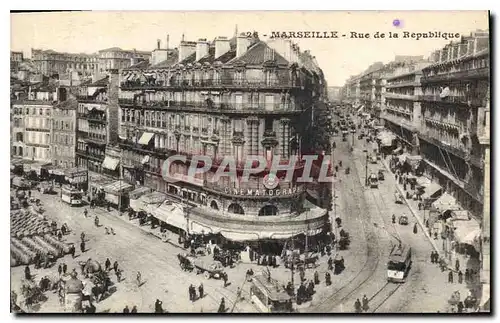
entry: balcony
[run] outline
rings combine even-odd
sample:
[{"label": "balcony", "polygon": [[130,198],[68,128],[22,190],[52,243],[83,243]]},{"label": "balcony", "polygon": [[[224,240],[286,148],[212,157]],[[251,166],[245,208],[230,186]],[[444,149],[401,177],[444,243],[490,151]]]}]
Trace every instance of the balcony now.
[{"label": "balcony", "polygon": [[89,132],[79,130],[78,132],[77,130],[77,139],[82,139],[88,142],[90,142],[99,145],[104,145],[106,144],[106,140],[105,135],[98,135],[90,131],[92,131],[93,130],[89,130]]},{"label": "balcony", "polygon": [[124,139],[120,139],[119,142],[119,146],[124,149],[127,149],[132,150],[144,155],[154,155],[157,157],[166,158],[171,155],[176,154],[175,150],[173,150],[166,148],[162,148],[150,147],[143,145],[137,143],[133,141]]},{"label": "balcony", "polygon": [[416,95],[402,94],[390,92],[385,92],[385,98],[388,99],[392,99],[409,100],[414,101],[418,100],[418,96]]},{"label": "balcony", "polygon": [[77,148],[76,153],[76,154],[87,159],[90,159],[99,162],[103,162],[104,158],[105,158],[105,154],[98,154],[90,152],[88,153],[84,150],[78,150]]},{"label": "balcony", "polygon": [[267,138],[275,138],[276,136],[276,132],[272,130],[265,130],[264,133],[264,137]]},{"label": "balcony", "polygon": [[420,84],[419,82],[411,81],[406,81],[404,82],[390,83],[386,85],[386,88],[395,88],[412,87],[416,87],[420,86]]},{"label": "balcony", "polygon": [[446,144],[442,142],[438,139],[431,135],[430,135],[428,131],[424,131],[419,134],[419,137],[432,144],[438,147],[447,151],[447,152],[452,154],[466,161],[470,159],[470,155],[467,152],[460,148]]},{"label": "balcony", "polygon": [[99,100],[95,97],[86,95],[77,95],[76,98],[78,102],[83,103],[95,103],[102,104],[106,104],[109,102],[106,100]]},{"label": "balcony", "polygon": [[482,78],[486,78],[486,79],[490,77],[490,69],[486,67],[486,68],[473,69],[469,70],[453,72],[434,75],[427,75],[421,77],[421,84],[430,83],[441,83],[450,81],[461,80],[466,80]]},{"label": "balcony", "polygon": [[143,83],[131,81],[122,82],[120,86],[122,90],[151,89],[229,89],[252,88],[257,89],[261,88],[270,90],[274,89],[278,90],[287,89],[299,89],[302,87],[297,82],[285,81],[268,82],[264,81],[252,82],[245,80],[235,80],[231,78],[226,79],[216,80],[202,80],[198,81],[186,80],[182,80],[174,81],[169,84],[163,81],[159,81],[148,83]]},{"label": "balcony", "polygon": [[421,97],[420,95],[420,100],[424,102],[436,102],[450,104],[457,104],[471,106],[483,106],[485,102],[484,101],[486,100],[469,96],[450,96],[442,98],[438,95],[422,95]]},{"label": "balcony", "polygon": [[78,118],[83,119],[85,119],[89,121],[98,123],[105,124],[107,123],[106,116],[105,114],[92,114],[78,113]]}]

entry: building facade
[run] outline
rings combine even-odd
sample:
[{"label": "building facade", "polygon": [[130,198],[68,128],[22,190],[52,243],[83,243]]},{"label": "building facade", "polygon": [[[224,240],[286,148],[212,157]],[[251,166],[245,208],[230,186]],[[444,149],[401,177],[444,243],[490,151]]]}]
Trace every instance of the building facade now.
[{"label": "building facade", "polygon": [[218,37],[213,43],[200,38],[197,42],[181,41],[178,52],[159,64],[151,66],[142,71],[128,70],[123,73],[120,94],[120,132],[124,178],[134,183],[139,183],[190,203],[195,207],[190,211],[187,231],[217,232],[234,240],[281,239],[300,233],[317,233],[324,229],[327,219],[326,210],[317,208],[305,212],[303,205],[307,193],[305,185],[291,181],[281,181],[278,186],[270,189],[265,183],[266,170],[251,177],[248,183],[230,181],[227,176],[213,182],[215,167],[206,173],[196,175],[194,179],[187,179],[187,165],[173,163],[171,170],[172,178],[162,176],[163,163],[169,155],[181,154],[189,160],[196,155],[209,156],[216,167],[225,156],[232,156],[240,172],[244,169],[247,156],[260,155],[269,161],[278,157],[290,163],[298,153],[302,136],[301,118],[315,103],[324,91],[324,78],[309,52],[300,52],[297,46],[287,42],[268,43],[241,35],[232,39]]},{"label": "building facade", "polygon": [[96,54],[70,53],[58,52],[51,50],[31,49],[31,58],[37,71],[42,74],[47,76],[51,76],[55,74],[63,74],[72,71],[76,71],[84,75],[91,75],[98,66],[98,57]]},{"label": "building facade", "polygon": [[420,101],[422,93],[420,81],[422,74],[421,69],[430,64],[426,62],[422,62],[396,68],[387,78],[385,88],[385,103],[383,113],[384,125],[396,135],[405,149],[413,154],[419,154],[418,134],[421,129],[422,118],[421,117],[421,105]]},{"label": "building facade", "polygon": [[422,70],[423,74],[421,79],[422,93],[422,129],[419,135],[421,153],[427,166],[426,170],[441,183],[463,208],[479,218],[483,210],[484,188],[484,148],[480,144],[478,138],[479,120],[484,117],[487,95],[490,83],[489,68],[489,33],[478,32],[462,38],[462,42],[448,45],[432,55],[436,62]]},{"label": "building facade", "polygon": [[[51,143],[52,165],[64,169],[73,168],[76,164],[76,145],[77,141],[76,136],[76,129],[77,124],[76,120],[77,101],[73,98],[63,98],[60,103],[56,104],[53,108],[52,117],[52,130]],[[65,89],[63,87],[58,90]]]},{"label": "building facade", "polygon": [[117,168],[111,169],[104,167],[105,158],[106,146],[116,143],[117,137],[118,118],[117,117],[118,110],[117,106],[112,104],[109,94],[112,80],[118,87],[117,71],[112,71],[112,73],[106,77],[93,83],[81,86],[82,93],[77,96],[77,100],[76,123],[77,127],[76,156],[76,162],[78,167],[86,167],[91,171],[102,173],[110,173],[117,176]]},{"label": "building facade", "polygon": [[97,55],[98,59],[99,68],[99,72],[104,73],[109,70],[116,69],[120,70],[131,66],[137,63],[142,60],[151,60],[151,52],[144,51],[130,50],[124,50],[118,47],[108,48],[109,49],[100,50]]}]

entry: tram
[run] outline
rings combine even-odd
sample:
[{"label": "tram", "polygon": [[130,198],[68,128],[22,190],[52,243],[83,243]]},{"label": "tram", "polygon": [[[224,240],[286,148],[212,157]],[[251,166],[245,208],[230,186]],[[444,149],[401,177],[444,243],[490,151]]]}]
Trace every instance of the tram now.
[{"label": "tram", "polygon": [[73,188],[66,185],[61,188],[61,200],[73,206],[74,205],[79,205],[83,204],[83,193],[80,191],[74,188]]},{"label": "tram", "polygon": [[372,188],[378,188],[378,176],[376,174],[372,173],[369,177],[368,180],[371,189]]},{"label": "tram", "polygon": [[258,275],[252,278],[252,284],[250,288],[251,301],[263,312],[268,313],[289,313],[293,311],[292,300],[283,287],[278,282],[267,275],[264,274]]},{"label": "tram", "polygon": [[411,261],[412,253],[411,246],[399,243],[399,245],[394,245],[391,250],[389,257],[389,260],[387,264],[387,282],[396,282],[400,283],[405,282],[408,272],[411,266],[412,260]]}]

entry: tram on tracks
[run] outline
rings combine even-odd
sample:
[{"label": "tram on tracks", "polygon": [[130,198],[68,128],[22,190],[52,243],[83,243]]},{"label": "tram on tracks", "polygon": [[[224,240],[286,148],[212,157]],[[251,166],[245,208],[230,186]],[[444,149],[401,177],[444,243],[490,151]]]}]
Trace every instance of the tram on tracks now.
[{"label": "tram on tracks", "polygon": [[393,246],[390,253],[389,258],[387,265],[387,281],[390,282],[401,283],[405,282],[407,276],[412,263],[412,249],[408,244],[399,244]]},{"label": "tram on tracks", "polygon": [[271,278],[270,276],[263,273],[262,275],[258,275],[252,278],[252,284],[250,288],[251,301],[258,307],[260,311],[267,313],[288,313],[293,312],[292,301],[291,297],[286,292],[279,282]]}]

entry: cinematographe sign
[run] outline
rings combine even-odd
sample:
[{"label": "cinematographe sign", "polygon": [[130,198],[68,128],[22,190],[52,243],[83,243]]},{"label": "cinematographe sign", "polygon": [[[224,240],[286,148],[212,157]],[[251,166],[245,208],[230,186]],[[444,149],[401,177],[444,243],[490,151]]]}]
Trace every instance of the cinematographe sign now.
[{"label": "cinematographe sign", "polygon": [[227,194],[239,195],[252,196],[276,196],[293,195],[303,191],[302,187],[296,186],[295,187],[283,189],[241,189],[225,187],[224,192]]}]

